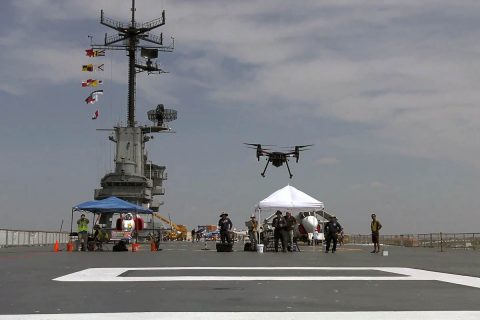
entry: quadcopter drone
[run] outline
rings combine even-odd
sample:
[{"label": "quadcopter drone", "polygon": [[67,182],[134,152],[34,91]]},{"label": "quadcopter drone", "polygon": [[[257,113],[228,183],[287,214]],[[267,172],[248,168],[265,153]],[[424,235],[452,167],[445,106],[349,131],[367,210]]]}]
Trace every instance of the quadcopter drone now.
[{"label": "quadcopter drone", "polygon": [[270,162],[276,167],[281,167],[285,162],[291,179],[293,176],[290,170],[288,162],[288,157],[295,157],[298,164],[300,150],[301,151],[309,150],[308,147],[313,146],[312,144],[308,145],[300,145],[292,147],[287,147],[288,150],[286,152],[278,151],[272,151],[269,149],[262,148],[261,144],[244,143],[249,148],[256,149],[256,155],[258,162],[261,156],[267,157],[267,162],[265,167],[260,176],[265,177],[265,173]]}]

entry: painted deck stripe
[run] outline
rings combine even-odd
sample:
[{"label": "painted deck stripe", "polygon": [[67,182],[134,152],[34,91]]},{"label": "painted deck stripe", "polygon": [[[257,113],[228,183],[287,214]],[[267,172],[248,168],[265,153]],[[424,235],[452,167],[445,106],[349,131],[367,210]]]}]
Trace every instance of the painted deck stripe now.
[{"label": "painted deck stripe", "polygon": [[[405,280],[419,280],[414,278],[392,277],[359,277],[353,276],[349,277],[337,276],[333,277],[317,276],[318,277],[312,276],[155,276],[151,277],[118,277],[114,280],[110,279],[82,280],[83,281],[87,281],[108,282],[112,281],[125,282],[169,282],[192,281],[348,281],[371,281],[376,280],[380,281]],[[61,281],[76,281],[74,280],[58,280]]]},{"label": "painted deck stripe", "polygon": [[[336,268],[328,267],[221,267],[153,267],[151,268],[91,268],[56,278],[52,280],[58,281],[81,282],[135,282],[158,281],[270,281],[406,281],[438,281],[465,286],[480,288],[480,278],[475,277],[429,271],[419,269],[407,268],[381,267],[340,267]],[[121,277],[123,273],[135,270],[150,270],[154,271],[163,270],[262,270],[266,271],[277,270],[346,270],[350,271],[361,270],[381,271],[401,275],[393,277],[383,276],[369,277],[363,276],[359,277],[355,276],[275,276],[268,275],[246,276],[166,276]]]},{"label": "painted deck stripe", "polygon": [[141,312],[119,313],[88,313],[66,314],[34,314],[12,315],[0,315],[0,320],[82,320],[86,319],[93,320],[109,320],[128,319],[135,318],[145,320],[226,320],[249,320],[253,319],[258,320],[290,320],[321,319],[350,320],[418,320],[476,320],[480,319],[480,311],[370,311],[368,312]]}]

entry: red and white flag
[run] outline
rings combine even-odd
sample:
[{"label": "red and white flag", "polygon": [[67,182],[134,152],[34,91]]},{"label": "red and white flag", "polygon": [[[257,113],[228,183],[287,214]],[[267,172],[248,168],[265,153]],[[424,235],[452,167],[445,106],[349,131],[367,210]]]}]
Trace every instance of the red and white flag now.
[{"label": "red and white flag", "polygon": [[98,96],[103,94],[103,90],[94,90],[85,100],[85,102],[88,104],[93,104],[98,101]]},{"label": "red and white flag", "polygon": [[93,104],[97,101],[96,96],[89,95],[85,100],[86,103],[89,104]]},{"label": "red and white flag", "polygon": [[99,115],[99,111],[97,109],[93,114],[92,116],[92,120],[96,120],[97,119]]}]

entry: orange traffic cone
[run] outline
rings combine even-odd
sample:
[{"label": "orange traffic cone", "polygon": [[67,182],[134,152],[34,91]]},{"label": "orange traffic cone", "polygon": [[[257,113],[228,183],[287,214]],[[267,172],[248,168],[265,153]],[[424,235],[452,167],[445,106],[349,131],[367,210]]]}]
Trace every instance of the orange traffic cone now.
[{"label": "orange traffic cone", "polygon": [[132,246],[132,252],[137,252],[140,246],[138,243],[133,243]]},{"label": "orange traffic cone", "polygon": [[69,252],[73,252],[73,246],[74,248],[72,241],[69,241],[67,244],[67,251]]},{"label": "orange traffic cone", "polygon": [[150,245],[150,249],[153,253],[153,251],[157,251],[157,248],[155,242],[151,242]]},{"label": "orange traffic cone", "polygon": [[58,252],[59,250],[59,243],[57,239],[54,245],[54,249],[53,247],[54,252]]}]

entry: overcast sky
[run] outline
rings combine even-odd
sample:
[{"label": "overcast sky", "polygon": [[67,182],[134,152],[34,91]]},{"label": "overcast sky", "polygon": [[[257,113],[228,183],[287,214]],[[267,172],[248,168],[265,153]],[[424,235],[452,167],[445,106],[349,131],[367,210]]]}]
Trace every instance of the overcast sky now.
[{"label": "overcast sky", "polygon": [[[178,120],[170,123],[176,134],[159,134],[147,145],[152,162],[167,166],[166,197],[160,211],[179,224],[195,225],[217,223],[219,212],[228,211],[236,227],[242,227],[257,202],[289,184],[324,202],[327,210],[336,214],[348,233],[369,233],[369,211],[376,211],[386,234],[434,232],[480,232],[480,182],[480,108],[480,5],[479,1],[421,0],[381,1],[171,1],[137,0],[137,16],[140,23],[155,19],[165,8],[167,24],[162,29],[165,40],[175,36],[175,52],[160,55],[159,64],[170,73],[160,76],[138,75],[137,121],[147,125],[146,112],[161,103],[178,111]],[[113,169],[113,143],[108,141],[108,133],[96,128],[110,128],[126,119],[127,89],[126,85],[127,59],[124,52],[107,52],[107,57],[91,60],[85,56],[91,34],[99,44],[106,33],[115,34],[99,23],[101,8],[108,17],[127,22],[130,16],[130,0],[63,1],[45,0],[7,0],[0,3],[0,95],[2,115],[0,119],[0,228],[58,230],[62,220],[69,225],[72,205],[92,199],[103,175]],[[302,153],[299,163],[290,162],[294,178],[289,180],[286,167],[269,168],[265,178],[259,176],[266,162],[256,160],[254,150],[246,149],[242,142],[280,145],[314,144],[311,150]],[[103,80],[105,93],[96,105],[86,105],[84,101],[89,92],[80,83],[91,75],[81,72],[81,65],[92,62],[105,63],[105,72],[94,75]],[[96,108],[101,116],[94,122],[90,118]]]}]

